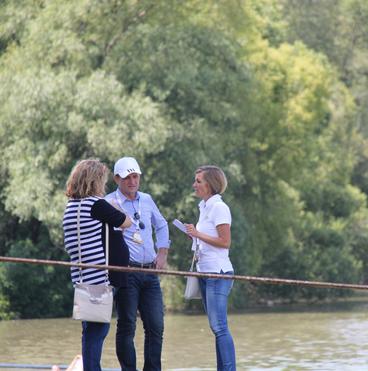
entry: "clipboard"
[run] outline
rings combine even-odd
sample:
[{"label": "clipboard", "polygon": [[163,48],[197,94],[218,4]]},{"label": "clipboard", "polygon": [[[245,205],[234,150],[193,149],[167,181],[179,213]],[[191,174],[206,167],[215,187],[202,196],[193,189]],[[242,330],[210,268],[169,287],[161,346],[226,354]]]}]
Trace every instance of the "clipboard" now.
[{"label": "clipboard", "polygon": [[173,225],[186,234],[187,234],[185,225],[180,221],[178,219],[174,219],[172,223]]}]

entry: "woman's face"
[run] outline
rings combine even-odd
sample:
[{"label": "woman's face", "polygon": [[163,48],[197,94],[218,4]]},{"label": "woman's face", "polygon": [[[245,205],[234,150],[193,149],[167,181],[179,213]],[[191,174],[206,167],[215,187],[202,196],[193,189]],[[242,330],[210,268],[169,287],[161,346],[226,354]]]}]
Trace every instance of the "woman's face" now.
[{"label": "woman's face", "polygon": [[198,172],[200,173],[195,174],[195,179],[193,184],[193,188],[197,197],[206,200],[212,195],[211,192],[209,185],[203,178],[203,172]]}]

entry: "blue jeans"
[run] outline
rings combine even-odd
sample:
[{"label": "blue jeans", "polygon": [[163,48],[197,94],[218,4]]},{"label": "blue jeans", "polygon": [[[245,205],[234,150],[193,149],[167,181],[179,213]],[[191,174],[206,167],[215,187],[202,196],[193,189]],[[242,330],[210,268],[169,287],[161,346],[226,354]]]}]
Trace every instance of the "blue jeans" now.
[{"label": "blue jeans", "polygon": [[136,327],[137,311],[138,309],[143,323],[145,337],[144,342],[144,371],[157,371],[161,370],[161,356],[164,326],[163,314],[163,302],[160,284],[158,276],[153,274],[139,273],[129,273],[128,278],[128,286],[117,288],[115,295],[115,300],[118,318],[117,321],[116,344],[116,353],[122,369],[122,371],[136,371],[136,353],[134,343],[134,339]]},{"label": "blue jeans", "polygon": [[[233,339],[228,328],[227,319],[227,300],[233,284],[233,280],[228,279],[206,278],[200,278],[199,282],[201,290],[202,301],[209,320],[210,327],[215,336],[216,344],[217,370],[220,371],[236,371],[235,349]],[[233,276],[233,271],[229,272],[225,273]]]},{"label": "blue jeans", "polygon": [[104,339],[105,339],[108,333],[110,325],[109,323],[102,323],[82,321],[82,346],[83,368],[84,371],[101,371],[101,366],[100,364]]}]

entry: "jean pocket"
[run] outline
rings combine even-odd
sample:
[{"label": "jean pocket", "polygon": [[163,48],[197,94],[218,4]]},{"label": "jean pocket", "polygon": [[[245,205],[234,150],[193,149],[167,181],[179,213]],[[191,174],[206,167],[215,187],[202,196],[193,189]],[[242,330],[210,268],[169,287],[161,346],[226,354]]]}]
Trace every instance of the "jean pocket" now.
[{"label": "jean pocket", "polygon": [[[230,281],[230,284],[227,285],[228,289],[227,295],[229,295],[234,283],[234,280],[230,279],[223,279],[223,281],[228,281],[228,284]],[[232,276],[234,275],[234,271],[231,271],[223,272],[223,270],[221,270],[220,273],[221,274]]]}]

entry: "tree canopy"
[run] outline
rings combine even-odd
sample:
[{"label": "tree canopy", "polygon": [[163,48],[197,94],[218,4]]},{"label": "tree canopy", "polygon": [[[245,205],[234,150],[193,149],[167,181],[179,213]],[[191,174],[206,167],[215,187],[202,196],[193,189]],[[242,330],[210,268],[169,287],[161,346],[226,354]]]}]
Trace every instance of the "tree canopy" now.
[{"label": "tree canopy", "polygon": [[[168,221],[177,218],[194,223],[199,213],[191,189],[195,167],[207,163],[220,165],[228,176],[229,186],[224,198],[231,208],[233,216],[231,258],[238,274],[358,283],[365,282],[368,273],[366,245],[368,240],[367,217],[368,168],[367,163],[367,62],[368,7],[363,0],[346,0],[297,3],[293,0],[209,1],[103,1],[20,0],[1,2],[0,10],[0,153],[3,160],[0,166],[0,249],[1,255],[68,260],[63,248],[61,221],[66,202],[65,181],[76,160],[93,156],[101,159],[111,168],[116,160],[125,155],[136,156],[143,170],[142,189],[151,193]],[[0,265],[0,318],[69,315],[71,296],[70,274],[63,269]],[[343,295],[347,292],[237,284],[231,299],[231,308],[241,308],[268,298],[290,300],[322,298]],[[190,243],[175,230],[171,230],[173,244],[168,257],[172,269],[187,270],[190,264]],[[181,296],[183,281],[163,278],[165,301],[169,309],[182,309],[196,304],[184,302]]]}]

